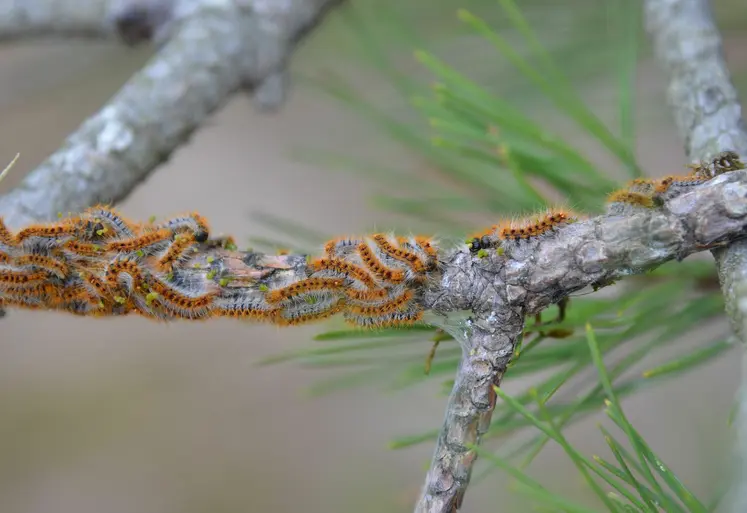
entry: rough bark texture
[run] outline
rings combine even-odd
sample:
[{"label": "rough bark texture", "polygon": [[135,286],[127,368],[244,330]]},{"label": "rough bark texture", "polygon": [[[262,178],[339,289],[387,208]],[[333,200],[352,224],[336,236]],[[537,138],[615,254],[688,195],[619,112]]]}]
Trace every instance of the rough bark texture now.
[{"label": "rough bark texture", "polygon": [[[50,158],[29,174],[19,187],[0,199],[0,214],[12,228],[35,221],[54,219],[59,212],[76,212],[98,202],[116,202],[126,196],[177,149],[233,93],[243,87],[257,87],[262,102],[283,100],[282,70],[295,43],[336,0],[291,0],[281,1],[183,0],[176,3],[165,27],[156,23],[161,19],[138,18],[142,29],[160,30],[165,43],[148,64],[139,72],[96,114],[81,125]],[[121,10],[118,19],[132,19],[133,12]],[[131,24],[127,30],[137,33]]]},{"label": "rough bark texture", "polygon": [[464,352],[430,470],[416,512],[441,513],[459,510],[476,456],[468,445],[476,444],[488,428],[495,401],[492,385],[499,385],[522,331],[525,316],[534,314],[574,292],[593,284],[603,284],[630,275],[644,272],[673,259],[681,260],[692,253],[728,243],[742,237],[741,231],[747,216],[747,172],[740,171],[720,176],[692,193],[680,196],[655,209],[630,209],[626,212],[605,215],[564,227],[554,235],[538,242],[525,242],[507,248],[504,257],[493,253],[481,260],[462,250],[444,259],[444,276],[425,296],[425,306],[438,313],[473,309],[474,319],[465,323],[460,339]]},{"label": "rough bark texture", "polygon": [[[657,57],[669,75],[668,95],[679,134],[683,140],[688,157],[694,160],[708,159],[721,150],[732,149],[743,155],[747,153],[747,134],[736,92],[723,58],[721,37],[715,25],[709,3],[705,0],[646,0],[645,7],[647,29],[652,39]],[[743,343],[747,341],[747,241],[741,241],[713,251],[726,304],[726,310],[736,335]],[[747,361],[745,361],[738,422],[738,444],[741,461],[735,479],[736,487],[731,502],[731,512],[747,512]]]}]

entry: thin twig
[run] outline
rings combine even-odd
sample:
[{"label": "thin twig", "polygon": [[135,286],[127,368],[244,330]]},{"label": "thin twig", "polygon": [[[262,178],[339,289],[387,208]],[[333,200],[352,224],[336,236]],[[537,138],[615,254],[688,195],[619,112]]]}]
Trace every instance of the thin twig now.
[{"label": "thin twig", "polygon": [[[647,30],[653,42],[657,58],[669,74],[668,96],[678,131],[684,143],[686,154],[694,161],[707,159],[724,149],[732,149],[741,154],[747,153],[747,134],[736,92],[723,58],[722,41],[707,0],[646,0],[645,7]],[[735,334],[743,343],[747,343],[747,241],[741,241],[713,251],[726,304],[726,310]],[[734,480],[735,485],[730,503],[731,511],[741,513],[747,510],[747,374],[743,371],[741,391],[741,407],[737,422],[737,444],[740,460]]]}]

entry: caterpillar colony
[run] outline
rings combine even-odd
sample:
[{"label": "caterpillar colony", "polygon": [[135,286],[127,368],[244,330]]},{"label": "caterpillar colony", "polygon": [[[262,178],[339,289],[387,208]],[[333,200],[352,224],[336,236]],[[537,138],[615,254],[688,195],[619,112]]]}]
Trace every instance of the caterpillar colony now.
[{"label": "caterpillar colony", "polygon": [[[161,222],[133,222],[107,206],[99,205],[51,223],[30,225],[13,234],[0,217],[0,307],[54,310],[85,316],[101,317],[132,314],[163,321],[179,319],[240,318],[287,326],[309,323],[341,314],[348,323],[365,328],[397,327],[421,321],[423,315],[422,296],[424,284],[438,274],[438,244],[426,236],[396,237],[384,234],[333,239],[324,246],[322,256],[314,259],[285,254],[272,256],[238,252],[232,237],[211,238],[208,222],[196,212]],[[708,163],[696,164],[688,175],[666,177],[660,180],[638,179],[608,196],[609,212],[629,208],[651,208],[724,172],[746,168],[734,152],[723,152]],[[580,218],[567,209],[554,209],[519,220],[502,222],[467,239],[468,250],[481,259],[494,247],[500,255],[534,241],[540,241]]]}]

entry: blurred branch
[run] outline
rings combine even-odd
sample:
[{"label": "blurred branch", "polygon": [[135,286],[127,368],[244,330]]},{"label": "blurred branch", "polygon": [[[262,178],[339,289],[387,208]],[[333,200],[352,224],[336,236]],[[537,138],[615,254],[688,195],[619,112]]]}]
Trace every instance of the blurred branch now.
[{"label": "blurred branch", "polygon": [[525,317],[536,313],[574,292],[591,285],[597,287],[632,274],[641,274],[673,259],[680,260],[695,252],[728,244],[742,237],[747,220],[747,172],[739,171],[719,176],[694,191],[671,199],[661,208],[634,208],[625,214],[605,215],[571,224],[542,241],[528,241],[507,247],[504,256],[492,251],[482,258],[477,258],[466,250],[456,252],[442,260],[443,277],[425,293],[425,307],[442,314],[453,311],[470,310],[475,314],[472,319],[449,331],[462,343],[463,355],[433,459],[416,513],[442,513],[458,511],[462,503],[476,455],[473,447],[488,429],[496,397],[491,387],[500,383],[522,331]]},{"label": "blurred branch", "polygon": [[[117,13],[113,24],[126,27],[131,37],[149,35],[163,40],[163,46],[145,67],[133,76],[105,106],[70,135],[60,149],[26,177],[19,187],[0,199],[0,214],[9,226],[20,226],[36,220],[54,219],[59,212],[78,212],[98,202],[117,202],[125,197],[178,148],[187,142],[190,135],[235,92],[245,87],[253,87],[263,107],[277,107],[284,98],[284,68],[297,41],[320,20],[325,12],[340,0],[289,0],[278,2],[259,0],[178,0],[167,11],[143,10],[143,2],[127,2]],[[48,5],[77,5],[78,1]],[[102,20],[106,15],[101,11],[95,18]]]},{"label": "blurred branch", "polygon": [[[725,149],[732,149],[743,155],[747,152],[747,134],[736,92],[723,58],[722,42],[708,2],[704,0],[646,0],[645,7],[647,29],[653,41],[657,58],[670,75],[668,94],[678,131],[684,142],[688,157],[694,160],[707,159]],[[740,241],[713,251],[726,304],[726,310],[735,334],[743,343],[747,343],[747,241]],[[730,511],[739,512],[747,511],[747,371],[747,360],[742,378],[741,403],[738,425],[738,445],[741,461],[734,481],[735,485]]]},{"label": "blurred branch", "polygon": [[4,41],[22,38],[44,36],[60,36],[110,37],[114,34],[114,27],[110,22],[110,8],[111,2],[106,0],[0,0],[0,40]]}]

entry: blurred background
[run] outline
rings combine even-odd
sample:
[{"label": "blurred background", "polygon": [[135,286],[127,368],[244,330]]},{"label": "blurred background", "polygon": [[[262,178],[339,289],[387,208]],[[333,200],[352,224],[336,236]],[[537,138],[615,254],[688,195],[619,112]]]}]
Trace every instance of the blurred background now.
[{"label": "blurred background", "polygon": [[[388,446],[393,439],[439,428],[446,400],[440,376],[401,391],[382,383],[319,394],[319,383],[340,371],[304,366],[295,361],[260,367],[257,362],[280,352],[309,349],[324,343],[311,338],[327,326],[284,329],[227,321],[162,325],[139,319],[79,319],[51,313],[12,311],[0,323],[0,513],[155,513],[412,511],[432,449],[431,442],[395,451]],[[336,12],[302,44],[291,60],[294,86],[288,101],[277,114],[256,113],[248,96],[238,94],[118,208],[131,218],[164,217],[194,209],[209,218],[215,231],[234,235],[241,248],[255,244],[249,237],[281,238],[256,212],[298,220],[326,235],[356,233],[385,228],[457,237],[460,229],[401,215],[381,196],[407,189],[402,185],[436,181],[427,161],[410,147],[393,141],[363,113],[318,87],[339,77],[380,111],[398,112],[424,135],[431,131],[424,116],[401,108],[407,103],[367,53],[343,8]],[[152,49],[129,49],[117,44],[82,40],[5,43],[0,49],[0,162],[20,152],[20,160],[0,188],[6,192],[52,152],[88,116],[97,111],[150,56]],[[413,50],[392,26],[407,25],[429,51],[559,131],[614,180],[622,180],[618,163],[529,91],[519,75],[456,19],[456,7],[468,7],[498,28],[509,25],[495,1],[357,0],[357,18],[381,44],[393,67],[421,81],[425,92],[433,79],[414,59]],[[739,358],[732,351],[687,374],[625,400],[626,411],[649,442],[696,492],[711,494],[719,480],[730,443],[726,420],[738,381]],[[617,122],[615,40],[609,29],[612,2],[526,0],[520,6],[550,50],[563,57],[560,64],[593,112],[610,125]],[[652,177],[675,172],[686,162],[665,101],[665,80],[644,43],[640,51],[635,82],[635,153],[640,166]],[[723,33],[728,64],[743,98],[747,84],[747,5],[735,0],[713,1]],[[533,464],[532,473],[551,488],[579,498],[590,493],[562,451],[550,443]],[[493,473],[470,488],[464,512],[526,511],[508,488],[505,475]],[[365,170],[319,165],[298,153],[302,150],[343,150],[363,162],[375,158],[397,173],[375,177]],[[568,429],[568,437],[590,455],[605,447],[592,416]],[[714,320],[693,331],[668,350],[673,354],[727,328],[724,320]],[[494,223],[491,213],[464,211],[458,226],[478,228]],[[528,377],[506,381],[508,392],[525,387]],[[431,344],[425,336],[418,344],[424,361]],[[438,212],[438,197],[427,198]]]}]

